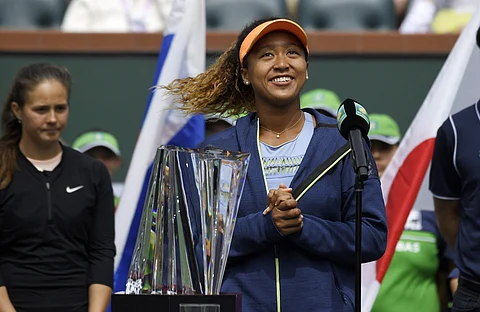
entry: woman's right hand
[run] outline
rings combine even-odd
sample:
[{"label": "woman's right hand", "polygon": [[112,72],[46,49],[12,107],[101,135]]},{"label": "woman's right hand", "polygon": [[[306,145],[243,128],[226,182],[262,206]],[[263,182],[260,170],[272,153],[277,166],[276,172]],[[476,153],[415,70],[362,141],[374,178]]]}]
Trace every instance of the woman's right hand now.
[{"label": "woman's right hand", "polygon": [[268,196],[268,207],[264,210],[263,214],[266,215],[271,212],[272,214],[272,219],[279,232],[284,236],[292,234],[301,230],[303,226],[303,217],[299,208],[297,208],[297,202],[293,197],[291,193],[293,190],[282,183],[277,190],[270,190]]},{"label": "woman's right hand", "polygon": [[276,227],[282,236],[290,235],[299,231],[303,228],[303,214],[302,216],[301,211],[297,206],[297,201],[292,198],[291,199],[285,200],[279,203],[279,205],[275,206],[272,211],[272,219]]},{"label": "woman's right hand", "polygon": [[1,286],[3,287],[0,287],[0,312],[16,312],[16,311],[10,300],[8,294],[7,289],[5,286]]}]

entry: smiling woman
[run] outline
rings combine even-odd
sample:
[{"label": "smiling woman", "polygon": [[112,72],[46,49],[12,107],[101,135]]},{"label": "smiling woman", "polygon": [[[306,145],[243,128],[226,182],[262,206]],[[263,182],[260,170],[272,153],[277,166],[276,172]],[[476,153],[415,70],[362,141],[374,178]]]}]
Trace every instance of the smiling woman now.
[{"label": "smiling woman", "polygon": [[[292,194],[314,170],[346,143],[336,128],[336,120],[321,114],[313,109],[300,110],[300,93],[308,76],[308,38],[301,26],[288,19],[273,18],[254,22],[245,28],[231,47],[223,53],[215,64],[199,76],[175,81],[165,87],[171,95],[178,96],[185,112],[230,115],[250,114],[237,120],[234,126],[209,137],[200,147],[211,145],[225,150],[249,152],[251,157],[243,194],[239,208],[221,292],[242,293],[243,311],[353,311],[354,281],[355,194],[354,189],[355,177],[350,156],[340,159],[321,180],[310,186],[298,202]],[[386,247],[387,229],[385,210],[378,176],[373,169],[364,185],[363,232],[362,260],[367,262],[381,258]],[[369,153],[370,165],[376,167]]]},{"label": "smiling woman", "polygon": [[19,71],[4,105],[1,118],[3,135],[0,139],[0,311],[105,311],[110,297],[113,277],[114,237],[113,225],[114,207],[113,193],[108,172],[102,163],[62,145],[59,140],[68,120],[71,80],[70,73],[64,68],[48,64],[33,64],[24,67]]}]

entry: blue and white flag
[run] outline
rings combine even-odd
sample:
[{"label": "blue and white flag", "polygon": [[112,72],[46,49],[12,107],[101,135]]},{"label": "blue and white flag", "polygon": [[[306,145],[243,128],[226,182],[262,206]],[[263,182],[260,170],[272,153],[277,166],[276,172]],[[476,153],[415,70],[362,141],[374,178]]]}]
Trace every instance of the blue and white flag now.
[{"label": "blue and white flag", "polygon": [[[158,146],[168,144],[185,147],[196,147],[204,137],[204,120],[202,116],[185,117],[184,113],[171,108],[175,100],[170,96],[166,96],[164,89],[152,90],[147,106],[141,131],[135,147],[116,214],[115,221],[117,255],[115,259],[115,279],[114,292],[124,291],[131,259],[139,226],[152,163]],[[205,70],[206,49],[205,45],[206,37],[205,0],[174,0],[172,9],[163,39],[154,81],[154,85],[167,85],[175,79],[179,78],[194,77]]]}]

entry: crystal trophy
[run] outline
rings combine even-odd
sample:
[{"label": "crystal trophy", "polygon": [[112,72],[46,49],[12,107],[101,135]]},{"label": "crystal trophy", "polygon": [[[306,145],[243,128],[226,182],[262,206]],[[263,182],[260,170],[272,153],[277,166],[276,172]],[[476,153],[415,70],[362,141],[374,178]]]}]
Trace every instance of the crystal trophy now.
[{"label": "crystal trophy", "polygon": [[218,295],[220,291],[239,205],[250,157],[250,153],[230,152],[214,148],[198,149],[189,149],[173,146],[162,146],[157,149],[143,209],[141,222],[130,266],[125,294],[191,295],[195,294]]},{"label": "crystal trophy", "polygon": [[196,183],[200,200],[202,250],[204,279],[204,294],[211,295],[220,293],[222,283],[235,224],[236,218],[245,180],[250,154],[244,153],[232,153],[220,150],[211,149],[201,153],[195,154],[196,176]]}]

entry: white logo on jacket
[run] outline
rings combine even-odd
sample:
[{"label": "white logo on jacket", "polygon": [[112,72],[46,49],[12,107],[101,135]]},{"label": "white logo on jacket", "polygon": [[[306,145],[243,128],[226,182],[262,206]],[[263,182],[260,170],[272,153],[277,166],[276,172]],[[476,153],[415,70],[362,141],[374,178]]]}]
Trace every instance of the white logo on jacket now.
[{"label": "white logo on jacket", "polygon": [[68,185],[66,188],[66,192],[69,193],[73,193],[83,188],[85,186],[81,185],[76,187],[70,188]]}]

